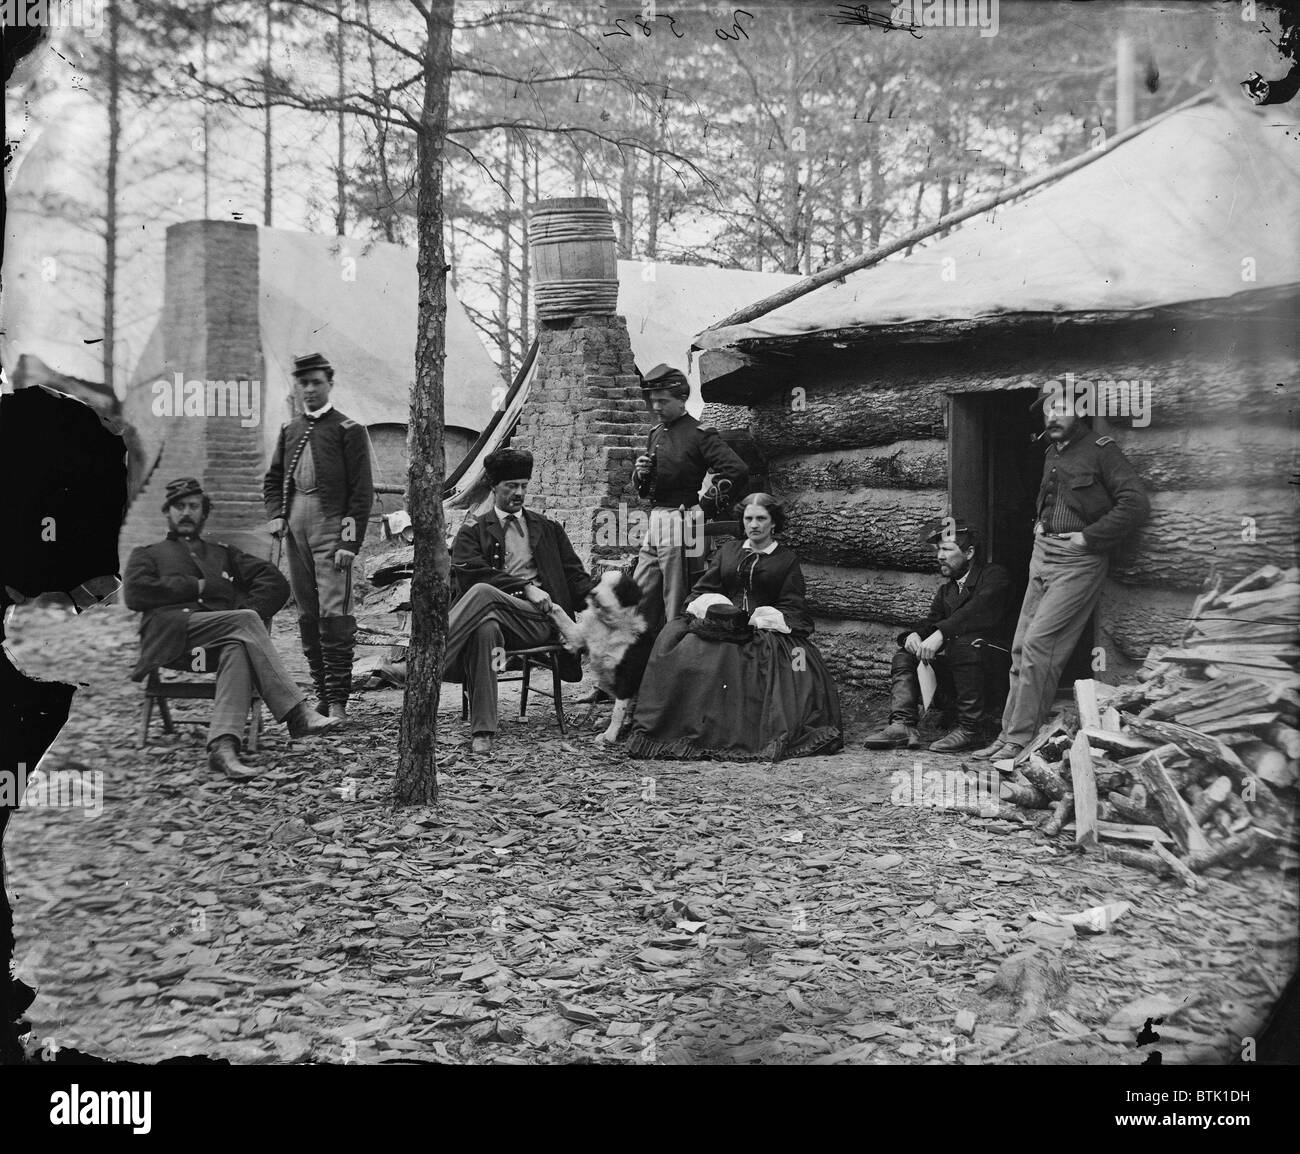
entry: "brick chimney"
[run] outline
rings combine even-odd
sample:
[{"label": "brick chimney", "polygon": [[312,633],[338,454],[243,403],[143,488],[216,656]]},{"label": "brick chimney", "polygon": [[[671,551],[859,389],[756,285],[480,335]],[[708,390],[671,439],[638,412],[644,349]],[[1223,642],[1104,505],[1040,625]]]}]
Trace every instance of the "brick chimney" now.
[{"label": "brick chimney", "polygon": [[[259,234],[256,225],[225,221],[204,220],[174,224],[167,229],[164,295],[161,328],[164,367],[158,378],[170,384],[178,373],[183,381],[264,381],[258,296]],[[134,422],[150,421],[151,442],[162,444],[161,458],[148,483],[132,503],[118,546],[124,560],[131,547],[161,539],[166,523],[158,508],[167,482],[178,476],[198,476],[215,505],[205,534],[248,548],[248,532],[266,523],[260,491],[265,468],[262,431],[258,425],[244,428],[239,415],[134,413]],[[268,399],[262,389],[261,402],[264,408]]]},{"label": "brick chimney", "polygon": [[618,315],[580,315],[567,320],[539,322],[537,371],[510,444],[531,451],[536,458],[529,503],[563,525],[578,555],[590,569],[603,560],[625,560],[635,553],[640,541],[610,529],[628,522],[619,518],[620,503],[630,512],[639,508],[639,500],[631,483],[632,464],[644,447],[651,424],[640,388],[625,319]]}]

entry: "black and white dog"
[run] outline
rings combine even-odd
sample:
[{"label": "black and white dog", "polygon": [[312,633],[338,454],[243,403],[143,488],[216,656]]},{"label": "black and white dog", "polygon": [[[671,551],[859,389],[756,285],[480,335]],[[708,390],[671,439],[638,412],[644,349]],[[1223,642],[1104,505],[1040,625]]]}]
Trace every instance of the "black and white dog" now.
[{"label": "black and white dog", "polygon": [[617,742],[631,705],[637,694],[654,642],[646,617],[641,610],[642,591],[630,576],[615,570],[605,573],[588,595],[588,604],[573,621],[562,609],[553,606],[551,614],[567,648],[576,653],[588,653],[591,669],[600,688],[615,699],[610,725],[598,739],[608,745]]}]

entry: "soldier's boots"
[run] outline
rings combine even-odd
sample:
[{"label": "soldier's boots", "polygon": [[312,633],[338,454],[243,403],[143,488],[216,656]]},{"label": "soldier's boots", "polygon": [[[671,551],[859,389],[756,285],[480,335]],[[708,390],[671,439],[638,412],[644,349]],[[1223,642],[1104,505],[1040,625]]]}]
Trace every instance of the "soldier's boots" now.
[{"label": "soldier's boots", "polygon": [[319,621],[320,638],[324,669],[325,700],[328,705],[331,718],[341,722],[346,719],[346,708],[351,689],[356,618],[352,616],[323,617]]},{"label": "soldier's boots", "polygon": [[943,737],[930,744],[928,748],[931,752],[950,753],[956,753],[974,749],[980,737],[976,731],[959,725]]},{"label": "soldier's boots", "polygon": [[336,718],[322,716],[304,700],[296,705],[284,719],[289,729],[290,736],[297,739],[317,736],[335,729],[341,724]]},{"label": "soldier's boots", "polygon": [[242,764],[239,760],[239,748],[237,740],[233,736],[223,735],[209,745],[209,766],[212,770],[223,773],[232,779],[239,781],[248,780],[259,776],[261,770]]},{"label": "soldier's boots", "polygon": [[300,618],[298,623],[304,656],[307,662],[317,700],[317,712],[323,715],[328,715],[329,711],[326,695],[325,667],[321,644],[319,621],[313,618]]},{"label": "soldier's boots", "polygon": [[888,725],[868,735],[864,740],[864,746],[869,749],[888,749],[905,747],[909,749],[920,749],[925,747],[921,740],[916,726],[902,721],[891,721]]}]

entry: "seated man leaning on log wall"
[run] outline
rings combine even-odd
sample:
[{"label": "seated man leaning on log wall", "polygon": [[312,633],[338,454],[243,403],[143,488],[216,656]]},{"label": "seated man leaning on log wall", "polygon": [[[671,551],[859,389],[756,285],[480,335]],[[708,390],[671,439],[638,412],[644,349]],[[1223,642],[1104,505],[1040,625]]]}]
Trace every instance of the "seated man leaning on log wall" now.
[{"label": "seated man leaning on log wall", "polygon": [[934,752],[955,753],[974,748],[981,736],[981,726],[994,688],[1004,676],[1009,659],[1009,574],[1002,565],[984,563],[977,534],[966,525],[950,520],[926,540],[936,546],[936,560],[946,582],[936,591],[926,620],[901,633],[891,666],[891,707],[888,725],[865,738],[867,749],[924,748],[917,729],[922,696],[917,669],[923,663],[929,664],[941,686],[954,696],[957,717],[954,729],[927,747]]}]

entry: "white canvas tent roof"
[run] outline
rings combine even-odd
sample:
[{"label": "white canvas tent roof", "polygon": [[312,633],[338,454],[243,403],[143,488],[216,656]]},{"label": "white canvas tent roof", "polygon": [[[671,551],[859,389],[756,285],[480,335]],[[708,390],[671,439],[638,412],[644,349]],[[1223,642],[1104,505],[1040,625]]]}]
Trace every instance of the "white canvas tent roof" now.
[{"label": "white canvas tent roof", "polygon": [[[1113,314],[1187,302],[1226,298],[1242,292],[1300,284],[1300,150],[1295,147],[1296,112],[1285,106],[1262,108],[1213,100],[1177,114],[1119,146],[1108,155],[1017,202],[996,209],[904,259],[885,262],[817,290],[752,321],[700,334],[695,346],[704,349],[896,326],[940,326],[952,322],[998,322],[1009,314]],[[1243,259],[1254,259],[1254,281],[1243,280]]]},{"label": "white canvas tent roof", "polygon": [[[288,417],[293,356],[312,351],[323,352],[335,367],[337,385],[331,397],[340,409],[363,424],[407,423],[414,376],[418,291],[415,251],[398,245],[262,228],[259,236],[260,320],[267,397],[284,412],[269,407],[267,423],[273,436]],[[468,314],[447,285],[445,424],[479,432],[487,424],[492,410],[493,390],[502,380]]]}]

